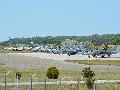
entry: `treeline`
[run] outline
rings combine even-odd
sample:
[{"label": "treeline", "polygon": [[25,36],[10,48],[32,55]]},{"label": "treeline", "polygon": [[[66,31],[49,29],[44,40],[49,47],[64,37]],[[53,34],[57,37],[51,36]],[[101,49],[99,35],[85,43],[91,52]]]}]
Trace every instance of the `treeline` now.
[{"label": "treeline", "polygon": [[9,40],[1,42],[0,44],[3,45],[8,45],[12,44],[10,45],[23,44],[29,45],[33,44],[44,45],[49,44],[60,45],[62,41],[66,40],[64,39],[69,39],[76,40],[80,42],[84,42],[89,41],[95,45],[109,44],[120,45],[120,34],[107,34],[101,35],[95,34],[91,36],[58,36],[54,37],[50,36],[42,37],[38,36],[29,38],[23,38],[25,37],[19,38],[15,38],[11,39],[11,37]]}]

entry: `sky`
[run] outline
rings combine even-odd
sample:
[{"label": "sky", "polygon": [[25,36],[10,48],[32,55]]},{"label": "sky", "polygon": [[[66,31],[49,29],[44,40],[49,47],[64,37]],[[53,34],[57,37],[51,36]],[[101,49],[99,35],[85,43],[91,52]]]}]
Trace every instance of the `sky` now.
[{"label": "sky", "polygon": [[43,36],[65,36],[65,35],[69,36],[73,35],[76,36],[80,36],[96,34],[105,34],[120,33],[120,0],[0,0],[0,41],[3,41],[9,39],[9,37],[13,38],[20,37],[24,37]]}]

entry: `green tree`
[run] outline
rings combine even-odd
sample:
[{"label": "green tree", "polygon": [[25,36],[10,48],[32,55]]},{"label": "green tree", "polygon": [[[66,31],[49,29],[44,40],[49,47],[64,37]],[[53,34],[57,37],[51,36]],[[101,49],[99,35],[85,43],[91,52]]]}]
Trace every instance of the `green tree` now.
[{"label": "green tree", "polygon": [[112,44],[115,45],[120,45],[120,36],[112,40]]},{"label": "green tree", "polygon": [[83,69],[81,74],[85,80],[85,83],[88,89],[90,90],[94,87],[93,86],[95,79],[94,78],[95,74],[91,69],[90,71],[90,67],[87,67]]},{"label": "green tree", "polygon": [[58,79],[59,72],[57,68],[55,67],[49,67],[47,71],[46,76],[47,77],[50,79]]},{"label": "green tree", "polygon": [[31,43],[29,42],[34,42],[34,44],[45,45],[50,44],[61,45],[63,41],[64,42],[67,41],[71,44],[71,43],[75,44],[74,43],[76,44],[78,42],[84,42],[89,41],[93,44],[99,46],[103,44],[111,44],[112,42],[116,45],[117,45],[119,44],[120,46],[120,34],[106,34],[102,35],[94,34],[96,35],[86,36],[59,36],[51,37],[53,36],[41,37],[37,36],[29,38],[23,38],[25,37],[19,38],[9,38],[9,40],[1,42],[0,43],[2,45],[6,45],[6,46],[10,45],[23,44],[30,45]]}]

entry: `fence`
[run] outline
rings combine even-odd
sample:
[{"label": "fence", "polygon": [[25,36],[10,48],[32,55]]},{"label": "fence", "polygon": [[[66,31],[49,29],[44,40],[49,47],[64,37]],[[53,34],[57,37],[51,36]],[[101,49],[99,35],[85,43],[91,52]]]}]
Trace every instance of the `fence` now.
[{"label": "fence", "polygon": [[[11,74],[15,72],[10,73],[8,72],[5,74],[0,75],[0,90],[89,90],[86,88],[86,84],[85,86],[84,81],[69,81],[71,80],[67,81],[63,81],[65,80],[65,77],[59,80],[57,79],[53,80],[47,79],[43,79],[43,77],[38,77],[38,76],[34,74],[31,76],[32,75],[28,75],[30,76],[29,78],[27,73],[27,76],[21,77],[20,81],[17,76],[17,79],[15,75],[16,74]],[[120,90],[120,80],[96,80],[94,86],[93,90]]]},{"label": "fence", "polygon": [[[18,80],[18,79],[14,81],[12,81],[12,82],[8,80],[7,82],[7,77],[6,75],[0,80],[4,80],[0,82],[0,90],[89,90],[86,88],[86,84],[85,86],[84,81],[67,81],[57,80],[53,80],[45,79],[40,81],[36,81],[32,78],[29,78],[28,82],[23,82],[22,80]],[[91,90],[120,90],[120,80],[96,80],[95,85],[94,83],[94,88]]]}]

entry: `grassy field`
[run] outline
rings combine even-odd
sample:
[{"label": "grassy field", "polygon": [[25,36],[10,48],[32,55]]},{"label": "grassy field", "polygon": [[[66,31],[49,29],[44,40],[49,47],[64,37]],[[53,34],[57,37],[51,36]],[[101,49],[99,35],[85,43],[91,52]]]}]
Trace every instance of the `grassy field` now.
[{"label": "grassy field", "polygon": [[[43,81],[44,81],[46,77],[46,72],[45,68],[44,70],[35,69],[31,70],[18,70],[14,68],[9,68],[4,66],[6,65],[2,64],[0,66],[0,82],[3,83],[4,81],[4,74],[8,72],[9,70],[11,71],[7,76],[7,82],[16,82],[16,77],[15,75],[17,71],[22,72],[22,76],[20,82],[29,82],[31,77],[34,73],[36,73],[35,78],[34,76],[33,81],[38,81],[36,82]],[[57,81],[61,79],[66,76],[67,77],[63,80],[81,80],[79,79],[83,76],[81,76],[81,70],[59,70],[60,74],[58,79],[57,80],[53,80],[47,79],[47,81]],[[116,72],[117,73],[103,72],[95,72],[95,79],[98,80],[119,80],[120,78],[120,73]],[[56,85],[52,84],[54,85],[48,85],[46,86],[47,90],[77,90],[77,88],[76,84],[63,85],[59,86],[61,85]],[[97,90],[120,90],[120,84],[118,83],[111,84],[109,83],[107,84],[97,84]],[[45,85],[34,85],[33,88],[33,90],[45,90]],[[79,84],[79,90],[88,90],[84,84]],[[22,90],[27,90],[31,87],[29,86],[20,86],[19,88]],[[10,86],[12,87],[7,87],[7,90],[16,90],[16,86]],[[4,90],[4,87],[0,86],[0,90]]]},{"label": "grassy field", "polygon": [[[33,85],[32,89],[34,90],[77,90],[77,84],[71,84],[67,85],[66,83],[66,85],[62,85],[58,84],[59,85],[52,84],[54,85],[46,85],[46,89],[45,89],[45,85]],[[119,83],[115,83],[113,84],[109,83],[107,84],[97,84],[96,87],[97,90],[120,90],[120,84]],[[89,90],[87,89],[85,84],[78,84],[78,90]],[[19,86],[19,89],[22,90],[29,90],[30,88],[30,86]],[[10,86],[12,87],[7,87],[7,90],[16,90],[16,86]],[[0,87],[0,90],[4,90],[4,87]]]},{"label": "grassy field", "polygon": [[71,62],[80,64],[89,65],[113,65],[120,66],[120,60],[66,60],[67,62]]},{"label": "grassy field", "polygon": [[[44,81],[46,78],[46,69],[36,69],[24,70],[20,70],[13,68],[6,67],[6,65],[1,63],[0,66],[0,82],[2,83],[4,82],[4,78],[5,72],[6,74],[9,70],[11,71],[7,76],[7,82],[16,82],[16,77],[15,75],[17,71],[18,73],[18,71],[22,73],[22,76],[20,82],[29,82],[31,77],[35,72],[37,74],[33,77],[33,81],[39,82],[40,81]],[[69,81],[73,80],[78,81],[82,77],[81,74],[81,70],[75,69],[69,70],[61,69],[59,70],[60,74],[58,79],[54,80],[47,79],[47,81],[56,81],[60,80],[64,77],[67,77],[63,80],[69,80]],[[95,71],[95,79],[98,80],[120,80],[120,73],[118,72],[103,72]],[[118,66],[120,65],[120,61],[113,60],[109,61],[110,60],[105,61],[101,60],[103,61],[98,60],[94,61],[82,61],[77,60],[73,61],[70,62],[72,62],[81,64],[90,65],[111,65],[112,68],[112,65],[116,65]],[[47,85],[47,90],[77,90],[77,86],[74,84],[71,84],[67,85]],[[97,84],[97,90],[120,90],[120,84],[118,83],[111,84],[109,83],[107,84]],[[45,90],[45,85],[34,85],[33,88],[33,90]],[[86,86],[83,84],[79,84],[79,90],[87,90]],[[21,90],[29,90],[30,86],[20,86]],[[12,87],[7,87],[7,90],[16,90],[16,86],[10,86]],[[4,87],[0,86],[0,90],[4,90]]]},{"label": "grassy field", "polygon": [[[29,81],[30,78],[35,72],[36,74],[34,78],[35,81],[43,81],[46,77],[46,70],[32,69],[34,70],[17,70],[13,68],[8,68],[3,65],[0,65],[0,82],[4,81],[4,74],[8,72],[9,70],[11,71],[7,77],[7,81],[10,82],[16,81],[16,77],[15,75],[17,71],[22,72],[21,82],[22,81]],[[78,80],[82,77],[81,74],[81,70],[59,70],[60,74],[58,80],[59,80],[64,77],[67,77],[63,80]],[[120,79],[120,73],[118,72],[115,73],[111,72],[95,72],[96,76],[95,74],[95,79],[98,80],[116,80]],[[50,80],[48,79],[47,79],[48,81]]]}]

